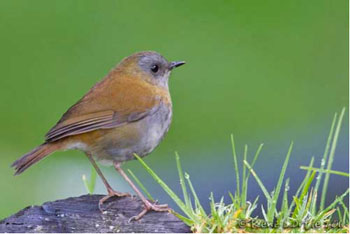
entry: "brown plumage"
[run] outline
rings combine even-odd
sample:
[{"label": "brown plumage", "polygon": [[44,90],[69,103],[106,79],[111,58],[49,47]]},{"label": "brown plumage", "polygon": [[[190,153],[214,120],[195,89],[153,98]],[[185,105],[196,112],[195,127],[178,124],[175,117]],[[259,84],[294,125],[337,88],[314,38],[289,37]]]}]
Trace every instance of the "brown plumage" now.
[{"label": "brown plumage", "polygon": [[[112,190],[95,163],[93,158],[105,162],[113,164],[130,184],[130,180],[123,173],[120,167],[121,162],[134,158],[134,153],[144,156],[151,152],[159,143],[169,129],[172,113],[172,106],[168,86],[168,78],[172,69],[185,63],[183,62],[167,62],[162,56],[155,52],[141,52],[130,56],[124,60],[65,113],[58,122],[46,135],[45,142],[13,163],[16,175],[21,173],[35,163],[54,152],[59,150],[76,149],[85,152],[104,182],[109,194],[100,204],[110,197],[115,195],[119,196],[125,195]],[[146,209],[163,210],[148,202],[142,197],[145,203]]]},{"label": "brown plumage", "polygon": [[40,160],[46,156],[59,149],[60,148],[60,144],[54,143],[44,143],[23,156],[19,159],[15,161],[12,165],[16,169],[15,174],[16,175],[17,175],[21,173],[29,167]]}]

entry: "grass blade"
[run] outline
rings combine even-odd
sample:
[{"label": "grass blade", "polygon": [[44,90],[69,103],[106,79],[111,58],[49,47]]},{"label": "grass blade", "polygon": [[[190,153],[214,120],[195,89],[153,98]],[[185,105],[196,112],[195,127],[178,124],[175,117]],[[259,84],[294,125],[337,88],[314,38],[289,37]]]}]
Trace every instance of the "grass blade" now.
[{"label": "grass blade", "polygon": [[342,200],[338,203],[340,203],[343,209],[344,214],[343,216],[343,220],[342,222],[344,226],[346,224],[346,220],[350,221],[349,220],[349,208],[345,205],[343,201]]},{"label": "grass blade", "polygon": [[231,138],[232,152],[233,157],[234,161],[234,165],[236,177],[236,192],[235,192],[238,197],[240,196],[240,183],[239,172],[237,160],[237,156],[235,147],[234,138],[233,134],[231,134]]},{"label": "grass blade", "polygon": [[271,206],[269,210],[267,215],[269,223],[272,224],[274,217],[274,213],[276,208],[277,202],[279,196],[283,181],[284,177],[287,167],[292,150],[293,146],[293,142],[291,142],[290,146],[287,153],[286,158],[282,167],[282,168],[278,182],[273,196],[271,202]]},{"label": "grass blade", "polygon": [[246,167],[244,165],[244,161],[248,160],[247,159],[248,146],[246,145],[245,144],[244,151],[244,158],[243,162],[242,177],[242,190],[241,201],[241,205],[242,207],[245,206],[246,202],[246,200],[248,185],[246,179]]},{"label": "grass blade", "polygon": [[259,198],[259,196],[257,196],[253,203],[251,205],[250,204],[246,210],[245,217],[246,219],[250,218],[253,212],[257,207],[257,203]]},{"label": "grass blade", "polygon": [[82,178],[86,191],[90,194],[92,194],[92,190],[91,192],[90,187],[88,179],[87,180],[85,173],[84,175],[83,173]]},{"label": "grass blade", "polygon": [[[251,167],[254,168],[255,163],[258,158],[258,156],[259,156],[264,144],[260,144],[254,156],[253,160],[251,164]],[[247,182],[251,173],[249,172],[251,171],[248,171],[246,180]]]},{"label": "grass blade", "polygon": [[214,200],[213,193],[211,193],[210,197],[211,203],[210,201],[211,210],[211,214],[215,221],[215,224],[218,226],[223,226],[222,219],[221,221],[220,214],[219,215],[218,211],[215,206],[215,202]]},{"label": "grass blade", "polygon": [[153,178],[164,190],[173,200],[178,206],[187,216],[193,220],[196,220],[196,218],[192,212],[174,192],[168,187],[148,165],[137,155],[135,153],[134,155],[137,159],[142,165],[146,170]]},{"label": "grass blade", "polygon": [[256,180],[258,184],[263,192],[265,196],[268,201],[271,201],[271,197],[266,188],[263,184],[262,182],[255,172],[252,168],[247,161],[244,160],[244,163],[247,167],[250,172]]},{"label": "grass blade", "polygon": [[289,182],[289,178],[287,178],[285,182],[285,187],[283,195],[283,199],[281,207],[281,211],[277,221],[278,225],[279,223],[282,230],[283,227],[283,224],[288,216],[289,216],[288,207],[288,200]]},{"label": "grass blade", "polygon": [[328,212],[332,209],[339,203],[344,199],[344,197],[348,195],[349,193],[349,189],[347,189],[346,192],[345,192],[340,196],[335,199],[329,206],[320,212],[317,216],[315,220],[316,222],[320,220]]},{"label": "grass blade", "polygon": [[151,201],[154,201],[153,197],[151,195],[141,182],[136,176],[130,169],[127,169],[128,173],[132,176],[135,181],[141,189]]},{"label": "grass blade", "polygon": [[90,180],[90,181],[87,179],[85,173],[83,176],[82,174],[82,179],[85,187],[88,193],[91,194],[94,192],[95,188],[97,173],[95,169],[91,165]]},{"label": "grass blade", "polygon": [[[340,115],[338,121],[335,131],[334,136],[331,147],[327,165],[327,170],[331,170],[335,154],[335,150],[336,148],[339,135],[342,122],[344,114],[345,114],[345,106],[342,110]],[[326,196],[329,180],[330,174],[328,173],[326,173],[324,182],[323,186],[322,191],[320,206],[320,210],[323,210],[325,204]]]},{"label": "grass blade", "polygon": [[[305,180],[304,186],[299,198],[299,202],[301,202],[305,199],[304,198],[308,193],[308,191],[315,176],[316,172],[314,170],[311,174],[311,171],[309,170],[306,175],[304,180]],[[314,162],[314,158],[313,156],[310,162],[309,167],[312,167]],[[296,208],[293,213],[293,217],[295,218],[298,212],[298,209]]]},{"label": "grass blade", "polygon": [[338,220],[343,220],[343,218],[339,207],[337,207]]},{"label": "grass blade", "polygon": [[186,224],[186,225],[191,226],[194,224],[194,221],[177,213],[175,212],[172,213]]},{"label": "grass blade", "polygon": [[338,175],[346,177],[349,177],[350,174],[345,172],[338,171],[332,170],[328,170],[317,168],[304,166],[300,166],[300,169],[306,170],[310,170],[323,173],[327,173],[331,174]]},{"label": "grass blade", "polygon": [[[293,212],[292,211],[292,210],[296,204],[295,201],[297,200],[298,202],[298,199],[296,199],[300,196],[299,195],[304,187],[308,180],[309,179],[307,175],[310,175],[310,173],[308,172],[300,185],[297,190],[294,196],[293,195],[293,200],[291,202],[289,209],[289,213]],[[311,161],[309,165],[310,167],[311,163]]]},{"label": "grass blade", "polygon": [[180,181],[180,183],[182,190],[184,199],[186,206],[192,209],[192,207],[190,207],[189,197],[186,186],[184,178],[184,176],[182,168],[180,161],[180,158],[177,152],[175,152],[176,160],[177,167]]},{"label": "grass blade", "polygon": [[[334,130],[335,125],[337,118],[337,114],[336,112],[333,118],[330,130],[324,152],[321,162],[321,168],[319,169],[323,170],[324,169],[327,158],[329,151],[330,146]],[[319,173],[317,177],[316,185],[315,186],[315,190],[316,192],[319,191],[319,187],[322,179],[323,173],[322,171],[319,171]],[[314,203],[311,210],[312,214],[315,215],[316,211],[316,203]]]},{"label": "grass blade", "polygon": [[185,177],[188,183],[190,189],[193,195],[195,203],[195,207],[198,208],[202,215],[202,216],[206,216],[206,213],[201,205],[198,197],[196,192],[195,191],[191,181],[190,180],[190,176],[187,174],[185,174]]}]

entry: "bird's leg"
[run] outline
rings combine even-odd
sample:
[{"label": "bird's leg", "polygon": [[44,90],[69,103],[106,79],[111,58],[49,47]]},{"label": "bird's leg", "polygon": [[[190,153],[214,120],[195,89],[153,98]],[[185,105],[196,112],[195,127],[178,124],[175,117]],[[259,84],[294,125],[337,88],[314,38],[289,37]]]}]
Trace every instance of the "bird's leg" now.
[{"label": "bird's leg", "polygon": [[139,197],[141,199],[144,204],[145,209],[139,214],[138,215],[131,218],[131,219],[138,220],[144,216],[148,211],[153,210],[153,211],[166,212],[171,211],[167,204],[159,205],[152,203],[143,196],[143,195],[129,178],[126,174],[121,167],[121,163],[114,163],[114,167],[129,184]]},{"label": "bird's leg", "polygon": [[109,184],[96,163],[91,154],[87,153],[86,154],[88,158],[91,163],[102,180],[107,190],[108,194],[99,201],[99,208],[102,212],[102,208],[101,207],[104,202],[110,198],[114,196],[120,197],[129,196],[131,195],[128,193],[124,193],[115,191]]}]

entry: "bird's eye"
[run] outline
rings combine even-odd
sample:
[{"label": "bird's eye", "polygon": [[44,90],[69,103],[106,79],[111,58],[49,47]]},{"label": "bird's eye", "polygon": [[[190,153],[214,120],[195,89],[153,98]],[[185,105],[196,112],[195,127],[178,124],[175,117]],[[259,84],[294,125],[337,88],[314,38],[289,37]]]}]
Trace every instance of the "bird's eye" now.
[{"label": "bird's eye", "polygon": [[157,65],[152,65],[151,70],[152,72],[157,73],[159,69],[159,66]]}]

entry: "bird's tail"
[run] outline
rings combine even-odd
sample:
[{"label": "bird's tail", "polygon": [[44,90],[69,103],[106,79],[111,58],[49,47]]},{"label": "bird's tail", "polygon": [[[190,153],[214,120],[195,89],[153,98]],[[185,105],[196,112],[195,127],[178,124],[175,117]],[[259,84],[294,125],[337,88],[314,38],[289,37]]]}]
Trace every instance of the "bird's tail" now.
[{"label": "bird's tail", "polygon": [[20,174],[32,165],[60,148],[60,144],[58,143],[45,143],[37,147],[30,152],[24,155],[13,163],[13,164],[10,166],[15,168],[15,175],[16,175]]}]

